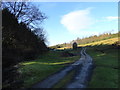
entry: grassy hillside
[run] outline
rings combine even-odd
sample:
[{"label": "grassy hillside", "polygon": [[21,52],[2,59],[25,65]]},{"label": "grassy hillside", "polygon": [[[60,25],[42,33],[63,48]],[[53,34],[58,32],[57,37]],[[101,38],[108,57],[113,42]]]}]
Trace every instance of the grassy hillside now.
[{"label": "grassy hillside", "polygon": [[95,67],[92,78],[89,84],[88,88],[118,88],[118,69],[119,71],[118,66],[118,49],[120,46],[119,37],[113,37],[115,38],[105,39],[107,40],[102,40],[86,44],[77,45],[81,47],[87,46],[91,46],[89,47],[87,47],[87,53],[92,57],[96,67]]},{"label": "grassy hillside", "polygon": [[87,53],[92,57],[96,67],[95,67],[92,78],[90,82],[88,87],[91,88],[118,88],[118,47],[120,47],[120,42],[118,41],[119,37],[114,37],[116,38],[112,38],[104,40],[99,41],[86,44],[77,45],[81,47],[86,46],[91,46],[87,48]]},{"label": "grassy hillside", "polygon": [[[86,37],[86,38],[81,39],[79,37],[76,40],[72,40],[71,42],[68,43],[58,44],[59,45],[51,46],[50,48],[55,48],[55,49],[68,49],[68,48],[72,48],[72,44],[73,42],[77,42],[77,43],[79,46],[86,46],[86,45],[89,45],[91,43],[91,44],[96,44],[94,42],[99,42],[99,41],[102,41],[101,43],[103,43],[104,44],[105,41],[104,40],[113,39],[113,40],[117,41],[117,38],[120,35],[120,32],[114,34],[111,34],[111,33],[105,33],[105,34],[102,34],[97,36],[98,35],[90,36],[90,37]],[[114,39],[113,38],[114,38]],[[116,38],[116,39],[115,39]],[[109,41],[108,42],[109,42]],[[110,43],[109,44],[110,44]]]},{"label": "grassy hillside", "polygon": [[118,33],[114,34],[109,33],[105,33],[103,34],[96,36],[98,35],[96,35],[85,38],[81,39],[77,38],[79,39],[75,40],[78,44],[85,44],[94,42],[98,41],[105,40],[112,38],[118,37]]},{"label": "grassy hillside", "polygon": [[118,37],[114,37],[116,38],[112,38],[105,40],[98,41],[86,44],[77,45],[80,46],[89,46],[102,45],[110,45],[114,44],[118,41]]},{"label": "grassy hillside", "polygon": [[[111,38],[106,40],[102,40],[90,43],[85,44],[81,44],[79,45],[78,43],[78,47],[89,46],[102,45],[110,45],[114,44],[119,41],[119,38],[117,37],[113,38]],[[63,47],[61,48],[56,48],[59,50],[69,49],[73,47]]]},{"label": "grassy hillside", "polygon": [[[91,81],[89,83],[88,88],[118,88],[118,47],[120,47],[119,37],[115,37],[113,38],[107,39],[94,42],[90,42],[92,43],[78,45],[79,47],[83,47],[88,46],[90,47],[87,47],[87,52],[93,59],[95,66],[95,67]],[[72,72],[70,74],[63,79],[56,85],[55,84],[55,88],[61,88],[65,86],[70,80],[68,79],[72,79],[73,74],[71,74]],[[60,50],[68,49],[70,47],[64,47],[62,48],[57,48]]]},{"label": "grassy hillside", "polygon": [[[88,88],[118,88],[118,69],[119,71],[118,66],[118,47],[120,46],[112,45],[119,40],[117,39],[119,38],[110,38],[112,39],[103,40],[98,42],[94,42],[92,43],[80,45],[81,47],[88,46],[90,47],[87,47],[87,52],[93,59],[95,66],[93,73],[93,75],[90,82],[89,83]],[[56,85],[53,87],[58,88],[62,88],[71,80],[68,80],[73,78],[71,77],[75,74],[71,74],[74,72],[71,72],[70,74],[63,79]]]}]

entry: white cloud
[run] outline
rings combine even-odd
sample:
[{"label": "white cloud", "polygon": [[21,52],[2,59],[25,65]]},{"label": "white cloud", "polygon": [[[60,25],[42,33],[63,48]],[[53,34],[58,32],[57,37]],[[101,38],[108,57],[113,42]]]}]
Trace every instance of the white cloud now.
[{"label": "white cloud", "polygon": [[[116,16],[109,16],[105,18],[110,21],[117,20],[118,20],[118,17]],[[120,17],[119,16],[119,18],[120,18]]]},{"label": "white cloud", "polygon": [[86,8],[88,9],[82,10],[74,11],[67,14],[63,16],[61,20],[61,24],[62,24],[66,27],[69,32],[76,34],[80,33],[80,31],[87,29],[93,24],[93,20],[91,16],[90,15],[91,8]]}]

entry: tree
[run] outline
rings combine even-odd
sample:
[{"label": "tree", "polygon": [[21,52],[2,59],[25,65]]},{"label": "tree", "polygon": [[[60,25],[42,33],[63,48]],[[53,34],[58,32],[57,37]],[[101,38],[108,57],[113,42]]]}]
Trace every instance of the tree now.
[{"label": "tree", "polygon": [[[37,56],[42,54],[40,53],[43,53],[47,51],[47,47],[44,41],[45,41],[44,34],[42,34],[42,31],[39,27],[39,31],[41,31],[40,35],[36,34],[32,31],[30,27],[28,27],[28,24],[24,22],[19,22],[18,17],[17,18],[16,14],[11,13],[9,9],[7,8],[6,8],[2,10],[2,73],[3,77],[2,81],[3,85],[3,88],[7,87],[8,88],[18,88],[18,85],[15,83],[19,83],[17,81],[17,79],[19,75],[17,73],[17,68],[13,66],[24,60],[32,60]],[[18,80],[19,82],[19,79]]]},{"label": "tree", "polygon": [[16,40],[15,35],[17,30],[16,29],[18,25],[17,19],[16,19],[14,15],[9,12],[8,9],[4,9],[2,12],[2,80],[3,88],[10,88],[12,87],[13,88],[22,86],[19,84],[20,85],[16,84],[19,82],[15,79],[18,78],[20,76],[18,72],[17,73],[17,68],[13,66],[16,65],[18,62],[18,52],[16,47],[17,43],[16,45],[17,38]]},{"label": "tree", "polygon": [[43,20],[47,18],[44,13],[43,13],[35,6],[29,2],[3,2],[2,5],[2,9],[7,8],[11,13],[15,15],[19,21],[19,23],[23,22],[30,28],[34,30],[37,28],[38,24],[41,24],[39,23],[43,22]]}]

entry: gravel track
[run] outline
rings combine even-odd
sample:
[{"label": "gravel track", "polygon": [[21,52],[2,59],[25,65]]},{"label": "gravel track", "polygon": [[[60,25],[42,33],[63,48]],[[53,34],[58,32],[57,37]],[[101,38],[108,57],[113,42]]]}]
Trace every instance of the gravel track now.
[{"label": "gravel track", "polygon": [[[86,48],[82,48],[81,53],[80,51],[81,57],[79,60],[68,66],[56,73],[43,80],[43,81],[33,86],[32,88],[51,88],[57,83],[71,71],[74,70],[76,70],[76,73],[78,73],[74,75],[73,80],[69,83],[68,84],[66,87],[67,88],[86,88],[87,85],[91,77],[91,73],[93,69],[93,62],[91,57],[87,54],[86,54],[85,50],[86,52]],[[76,69],[77,67],[77,70]]]}]

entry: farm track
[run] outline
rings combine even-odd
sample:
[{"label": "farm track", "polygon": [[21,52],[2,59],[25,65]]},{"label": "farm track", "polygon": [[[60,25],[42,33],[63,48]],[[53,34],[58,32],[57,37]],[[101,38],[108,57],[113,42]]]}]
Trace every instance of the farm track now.
[{"label": "farm track", "polygon": [[82,66],[83,67],[78,67],[77,72],[76,70],[76,74],[73,78],[72,82],[71,82],[65,87],[68,88],[86,88],[91,78],[93,69],[94,67],[92,58],[87,54],[86,54],[85,50],[86,52],[86,48],[83,48],[81,52],[81,56],[80,60],[82,63],[81,62]]},{"label": "farm track", "polygon": [[85,50],[86,52],[86,48],[82,48],[81,53],[80,51],[81,57],[78,61],[77,61],[70,65],[64,68],[58,72],[52,75],[45,79],[41,82],[33,86],[32,88],[52,88],[56,83],[60,83],[58,82],[67,75],[70,71],[75,70],[76,72],[73,78],[69,84],[68,82],[68,85],[64,88],[86,88],[89,81],[91,77],[93,68],[93,62],[91,57],[87,54],[86,54]]}]

